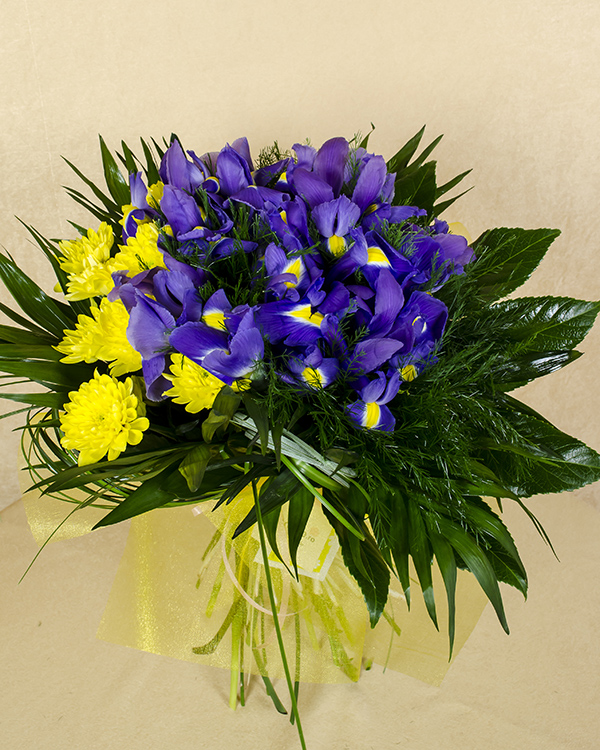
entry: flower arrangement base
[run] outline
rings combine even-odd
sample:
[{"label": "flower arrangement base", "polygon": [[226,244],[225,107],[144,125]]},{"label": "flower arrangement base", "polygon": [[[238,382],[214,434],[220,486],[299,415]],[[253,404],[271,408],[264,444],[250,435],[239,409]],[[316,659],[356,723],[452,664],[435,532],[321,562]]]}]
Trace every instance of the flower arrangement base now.
[{"label": "flower arrangement base", "polygon": [[[244,676],[240,683],[242,695],[252,674],[276,680],[284,676],[267,596],[263,565],[258,560],[258,541],[250,529],[231,541],[231,532],[246,512],[251,498],[244,493],[223,511],[195,513],[191,507],[157,510],[132,519],[127,543],[98,632],[99,639],[182,660],[236,671]],[[323,578],[300,574],[297,581],[274,560],[271,566],[286,651],[295,682],[341,683],[359,680],[361,670],[375,663],[438,686],[450,667],[447,628],[447,611],[441,601],[438,610],[438,632],[430,621],[415,573],[411,574],[411,610],[399,585],[393,586],[383,617],[374,629],[370,629],[362,595],[337,550]],[[32,493],[24,499],[29,522],[38,543],[43,544],[53,531],[52,542],[88,534],[103,512],[95,507],[83,508],[66,518],[65,502]],[[459,571],[457,586],[457,619],[453,660],[473,630],[487,601],[476,580],[465,571]],[[321,511],[316,505],[306,530],[322,535],[312,543],[323,544],[326,524],[320,525]],[[307,544],[306,538],[300,546],[300,557]]]}]

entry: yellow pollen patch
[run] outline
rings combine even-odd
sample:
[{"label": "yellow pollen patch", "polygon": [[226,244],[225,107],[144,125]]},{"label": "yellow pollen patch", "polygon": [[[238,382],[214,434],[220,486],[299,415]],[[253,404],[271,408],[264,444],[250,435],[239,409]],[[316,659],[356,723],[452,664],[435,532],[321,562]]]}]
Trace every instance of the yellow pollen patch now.
[{"label": "yellow pollen patch", "polygon": [[390,266],[391,264],[389,260],[385,254],[382,249],[376,246],[368,247],[368,262],[369,264]]},{"label": "yellow pollen patch", "polygon": [[202,316],[202,321],[208,326],[219,329],[224,330],[226,329],[225,322],[225,317],[223,312],[213,312],[211,313],[207,313]]},{"label": "yellow pollen patch", "polygon": [[285,282],[285,284],[288,288],[295,287],[298,283],[300,279],[301,271],[302,267],[300,258],[297,258],[289,264],[285,272],[287,273],[294,274],[296,278],[296,282]]},{"label": "yellow pollen patch", "polygon": [[344,238],[338,235],[334,235],[329,238],[327,242],[329,251],[336,257],[341,256],[345,252],[346,248],[346,243]]},{"label": "yellow pollen patch", "polygon": [[283,221],[287,224],[287,213],[284,209],[280,212],[280,216]]},{"label": "yellow pollen patch", "polygon": [[371,214],[372,213],[378,209],[379,205],[375,203],[368,206],[365,210],[365,215]]},{"label": "yellow pollen patch", "polygon": [[409,382],[413,381],[417,376],[417,371],[414,365],[408,365],[401,369],[401,376],[404,381]]},{"label": "yellow pollen patch", "polygon": [[374,427],[378,423],[380,416],[380,408],[378,404],[374,402],[366,402],[366,408],[364,426],[370,429]]},{"label": "yellow pollen patch", "polygon": [[318,370],[311,367],[308,367],[303,370],[302,375],[307,384],[315,388],[322,388],[322,379],[321,375]]},{"label": "yellow pollen patch", "polygon": [[324,317],[321,313],[312,313],[310,303],[296,310],[293,310],[286,314],[316,326],[319,327]]}]

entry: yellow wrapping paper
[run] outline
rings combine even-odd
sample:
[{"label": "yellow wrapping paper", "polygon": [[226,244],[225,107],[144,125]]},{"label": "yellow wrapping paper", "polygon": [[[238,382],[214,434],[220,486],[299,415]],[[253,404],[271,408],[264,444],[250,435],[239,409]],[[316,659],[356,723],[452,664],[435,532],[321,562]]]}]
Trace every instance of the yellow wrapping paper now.
[{"label": "yellow wrapping paper", "polygon": [[[283,674],[267,593],[257,534],[250,529],[231,542],[231,533],[252,505],[248,491],[213,513],[210,504],[156,510],[133,519],[126,547],[97,635],[111,642],[188,661],[280,678]],[[414,573],[412,577],[410,613],[400,586],[393,581],[386,610],[377,627],[370,629],[363,597],[337,551],[328,562],[326,574],[300,575],[298,583],[277,561],[270,565],[287,656],[294,679],[309,682],[344,682],[358,679],[362,665],[374,662],[434,685],[440,684],[450,665],[448,659],[447,612],[442,577],[434,570],[439,633],[430,621]],[[106,511],[88,507],[76,511],[63,501],[31,494],[24,499],[28,519],[37,542],[42,544],[67,515],[52,541],[86,534]],[[458,571],[455,657],[475,626],[487,601],[471,574]],[[317,502],[314,508],[299,553],[299,566],[308,559],[307,567],[318,568],[326,557],[330,529]],[[282,530],[279,547],[285,559],[285,534]]]}]

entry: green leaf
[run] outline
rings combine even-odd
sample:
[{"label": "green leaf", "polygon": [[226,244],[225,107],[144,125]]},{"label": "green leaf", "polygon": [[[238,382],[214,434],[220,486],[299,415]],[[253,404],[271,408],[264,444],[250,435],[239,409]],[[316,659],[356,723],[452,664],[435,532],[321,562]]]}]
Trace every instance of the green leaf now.
[{"label": "green leaf", "polygon": [[25,346],[47,346],[44,342],[48,341],[48,334],[40,329],[40,334],[20,328],[4,325],[0,325],[0,339],[4,341]]},{"label": "green leaf", "polygon": [[24,361],[20,360],[16,361],[0,359],[0,370],[39,383],[52,390],[77,389],[82,382],[90,379],[93,375],[93,367],[82,365],[70,365],[53,362],[48,362],[29,360]]},{"label": "green leaf", "polygon": [[485,302],[492,302],[511,293],[526,281],[541,261],[554,239],[560,234],[559,230],[549,229],[528,230],[519,228],[499,228],[486,231],[473,244],[476,260],[467,266],[467,283],[476,287],[479,298]]},{"label": "green leaf", "polygon": [[76,316],[70,306],[58,302],[44,293],[26,274],[22,272],[12,259],[0,254],[0,278],[3,282],[23,312],[40,327],[48,331],[58,338],[62,340],[64,330],[73,328],[76,322]]},{"label": "green leaf", "polygon": [[536,352],[518,357],[501,360],[492,368],[492,375],[495,384],[503,390],[511,390],[524,385],[534,379],[545,376],[562,368],[579,358],[583,354],[575,350],[569,351],[547,352]]},{"label": "green leaf", "polygon": [[522,440],[520,444],[521,454],[527,450],[529,445],[539,446],[548,456],[553,455],[558,458],[546,458],[540,456],[540,451],[531,452],[529,459],[512,452],[487,451],[484,460],[517,496],[524,497],[539,494],[573,490],[600,479],[600,455],[582,442],[560,431],[546,420],[529,414],[529,408],[524,405],[521,411],[517,399],[498,400],[505,407],[500,413],[513,427]]},{"label": "green leaf", "polygon": [[409,546],[409,530],[408,513],[404,499],[397,491],[391,491],[392,505],[390,513],[390,544],[396,570],[406,598],[408,607],[410,607]]},{"label": "green leaf", "polygon": [[301,487],[290,499],[288,511],[288,543],[291,561],[297,576],[298,576],[297,561],[297,551],[302,538],[314,504],[314,499],[311,493],[305,487]]},{"label": "green leaf", "polygon": [[[296,477],[287,469],[283,469],[280,473],[275,476],[268,482],[262,485],[259,495],[258,500],[262,514],[266,517],[270,513],[276,508],[281,506],[287,502],[292,494],[298,491],[301,486]],[[256,523],[256,509],[252,508],[236,529],[232,537],[235,538]]]},{"label": "green leaf", "polygon": [[0,343],[0,359],[13,359],[21,361],[29,361],[42,360],[57,361],[64,356],[51,346],[40,343],[38,338],[37,343],[33,344],[15,343]]},{"label": "green leaf", "polygon": [[414,155],[421,141],[425,131],[425,126],[423,126],[420,131],[407,142],[387,163],[387,168],[388,172],[398,172],[406,168],[411,159]]},{"label": "green leaf", "polygon": [[409,550],[414,562],[428,613],[436,628],[438,627],[432,578],[432,552],[422,513],[415,499],[410,498],[408,502],[409,542]]},{"label": "green leaf", "polygon": [[208,463],[213,454],[211,447],[205,444],[194,446],[186,455],[179,467],[180,472],[186,480],[188,487],[191,491],[196,491],[201,486]]},{"label": "green leaf", "polygon": [[157,166],[153,154],[144,139],[140,138],[146,161],[146,174],[149,186],[158,182],[160,178]]},{"label": "green leaf", "polygon": [[381,616],[388,598],[390,577],[389,570],[379,550],[375,541],[363,523],[364,542],[360,540],[348,531],[325,507],[325,513],[337,533],[344,562],[349,571],[356,580],[362,592],[369,613],[371,628],[375,627]]},{"label": "green leaf", "polygon": [[47,332],[40,328],[27,319],[23,317],[4,304],[0,302],[0,310],[8,317],[20,325],[29,330],[29,332],[37,337],[38,341],[57,342],[57,338],[52,336]]},{"label": "green leaf", "polygon": [[269,425],[268,412],[253,399],[250,393],[247,390],[242,396],[243,403],[249,416],[254,422],[258,431],[261,447],[262,454],[266,455],[268,449],[269,429]]},{"label": "green leaf", "polygon": [[105,516],[93,527],[94,529],[114,524],[163,506],[175,499],[174,489],[178,487],[178,481],[185,486],[185,481],[179,472],[177,466],[171,465],[157,475],[145,482]]},{"label": "green leaf", "polygon": [[438,517],[437,522],[441,533],[453,547],[467,567],[475,576],[494,608],[501,624],[505,632],[509,633],[498,583],[493,567],[483,550],[479,547],[471,536],[457,524],[443,517]]},{"label": "green leaf", "polygon": [[491,327],[495,335],[504,335],[506,339],[518,343],[519,350],[538,352],[568,350],[578,345],[590,330],[600,309],[600,302],[591,302],[565,297],[546,297],[527,297],[504,301],[492,306],[483,317],[483,326]]},{"label": "green leaf", "polygon": [[42,393],[22,394],[10,393],[0,390],[0,398],[11,400],[16,402],[29,404],[32,406],[46,407],[50,408],[61,409],[68,398],[67,393]]},{"label": "green leaf", "polygon": [[135,156],[131,150],[122,139],[121,145],[123,152],[123,162],[129,174],[135,174],[139,171],[136,160]]},{"label": "green leaf", "polygon": [[393,202],[394,205],[415,205],[427,210],[428,214],[432,212],[436,194],[435,162],[428,162],[415,170],[410,169],[400,174],[395,183],[395,192]]},{"label": "green leaf", "polygon": [[447,596],[448,607],[449,658],[451,660],[455,636],[456,606],[455,596],[456,594],[457,570],[457,565],[452,547],[446,539],[435,530],[434,524],[430,524],[428,517],[429,537],[432,548],[443,578]]},{"label": "green leaf", "polygon": [[278,471],[281,467],[281,448],[283,431],[284,427],[282,423],[277,422],[271,426],[271,433],[273,441],[276,464]]},{"label": "green leaf", "polygon": [[207,418],[202,425],[202,434],[205,442],[210,443],[217,430],[222,434],[236,411],[241,400],[241,395],[228,386],[224,386],[217,395]]},{"label": "green leaf", "polygon": [[279,522],[282,506],[280,505],[263,517],[263,526],[271,549],[291,575],[291,572],[287,566],[278,546],[277,535],[277,529]]},{"label": "green leaf", "polygon": [[527,575],[513,539],[508,530],[502,521],[481,498],[469,497],[466,505],[465,514],[470,526],[485,537],[489,544],[487,554],[491,561],[498,579],[519,589],[525,597],[527,593]]},{"label": "green leaf", "polygon": [[121,173],[115,160],[101,135],[99,137],[105,180],[110,193],[119,208],[130,203],[131,198],[129,186]]},{"label": "green leaf", "polygon": [[[113,216],[120,214],[121,207],[99,189],[92,180],[88,178],[72,163],[63,157],[64,160],[77,175],[90,189],[105,207],[110,215]],[[66,188],[68,192],[77,192],[70,188]]]}]

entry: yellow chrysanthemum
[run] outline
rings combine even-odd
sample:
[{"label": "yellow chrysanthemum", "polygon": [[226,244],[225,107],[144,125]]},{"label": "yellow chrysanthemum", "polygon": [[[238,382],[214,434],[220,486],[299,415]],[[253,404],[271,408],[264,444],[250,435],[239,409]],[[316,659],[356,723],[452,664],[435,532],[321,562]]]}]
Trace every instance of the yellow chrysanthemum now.
[{"label": "yellow chrysanthemum", "polygon": [[65,405],[65,410],[60,416],[61,427],[64,433],[60,444],[66,449],[79,450],[78,465],[82,466],[98,462],[108,453],[108,461],[113,460],[126,449],[127,445],[137,445],[142,439],[143,433],[149,426],[149,420],[143,416],[143,406],[133,392],[132,378],[127,378],[125,382],[121,382],[105,374],[101,375],[96,372],[93,379],[82,384],[78,391],[74,391],[69,394],[70,402]]},{"label": "yellow chrysanthemum", "polygon": [[126,336],[129,314],[120,300],[110,301],[104,297],[98,307],[91,307],[92,316],[80,315],[75,329],[65,331],[65,336],[61,343],[54,348],[66,355],[61,361],[68,364],[82,362],[90,363],[100,360],[110,363],[111,374],[117,376],[140,369],[142,365],[141,355],[131,346]]},{"label": "yellow chrysanthemum", "polygon": [[120,246],[120,250],[115,257],[114,261],[118,270],[127,270],[128,276],[132,277],[145,270],[157,267],[166,268],[163,254],[158,247],[159,229],[154,223],[139,224],[136,235],[127,239],[127,245]]},{"label": "yellow chrysanthemum", "polygon": [[165,373],[165,377],[172,381],[172,388],[164,393],[169,396],[178,404],[185,404],[186,411],[194,413],[211,407],[217,395],[225,383],[189,359],[180,354],[172,354],[171,358],[170,375]]},{"label": "yellow chrysanthemum", "polygon": [[77,240],[71,241],[60,241],[59,246],[64,258],[60,262],[60,267],[68,274],[67,298],[75,301],[108,294],[114,285],[111,275],[117,268],[109,255],[114,242],[113,229],[103,221],[97,232],[89,228],[87,235]]}]

